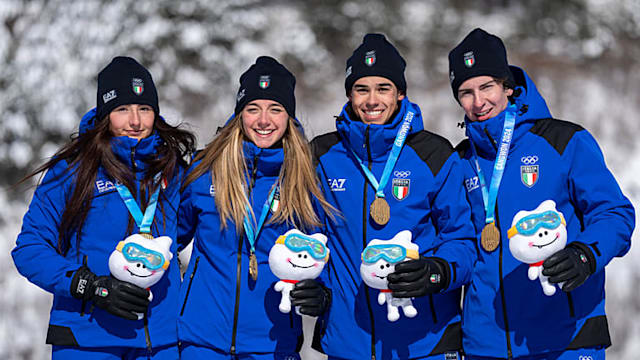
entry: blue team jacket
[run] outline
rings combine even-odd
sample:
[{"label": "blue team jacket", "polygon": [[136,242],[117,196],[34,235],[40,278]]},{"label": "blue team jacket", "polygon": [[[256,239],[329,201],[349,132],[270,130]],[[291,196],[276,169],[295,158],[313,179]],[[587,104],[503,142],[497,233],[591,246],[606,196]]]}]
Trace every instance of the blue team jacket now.
[{"label": "blue team jacket", "polygon": [[[268,217],[255,243],[256,255],[258,262],[258,279],[254,282],[249,273],[249,261],[250,245],[243,232],[237,234],[234,222],[227,222],[228,226],[223,230],[215,203],[215,193],[210,170],[187,186],[183,192],[180,206],[178,238],[188,241],[193,238],[193,251],[181,290],[178,329],[180,340],[215,349],[228,354],[269,353],[292,353],[298,350],[301,340],[301,318],[293,312],[286,315],[278,310],[281,294],[272,288],[279,279],[271,273],[268,263],[268,255],[278,236],[284,233],[292,227],[286,224],[271,224]],[[249,142],[244,142],[244,152],[249,174],[248,184],[250,189],[249,197],[254,213],[259,218],[270,191],[276,182],[284,159],[282,148],[262,149]]]},{"label": "blue team jacket", "polygon": [[[152,229],[153,236],[170,236],[174,241],[170,249],[174,256],[162,279],[150,289],[154,296],[147,315],[150,344],[145,341],[144,320],[132,321],[115,316],[93,305],[91,301],[85,303],[71,296],[70,287],[73,274],[86,261],[89,268],[97,275],[109,275],[108,260],[116,245],[128,235],[127,228],[130,215],[124,203],[113,184],[113,180],[100,168],[97,175],[91,207],[81,233],[74,233],[70,240],[70,248],[64,256],[56,251],[60,223],[66,199],[74,189],[73,176],[67,162],[61,161],[46,173],[42,182],[37,188],[23,221],[23,225],[12,254],[17,270],[30,281],[54,295],[47,337],[48,344],[88,347],[130,347],[141,348],[173,344],[177,342],[176,326],[180,277],[177,261],[176,226],[180,179],[177,174],[166,189],[161,189]],[[153,134],[140,141],[126,137],[114,137],[111,142],[112,150],[121,161],[136,169],[137,185],[144,174],[145,164],[142,160],[155,155],[156,148],[163,143],[159,136]],[[80,125],[81,132],[92,126],[95,120],[95,108],[84,116]],[[134,223],[133,234],[139,230]]]},{"label": "blue team jacket", "polygon": [[[507,358],[587,347],[608,346],[610,341],[605,314],[605,266],[613,257],[625,255],[630,246],[630,239],[634,226],[634,210],[606,166],[601,152],[595,140],[585,129],[573,123],[552,119],[545,102],[526,73],[517,67],[511,67],[521,94],[516,97],[517,114],[514,133],[497,199],[496,217],[501,236],[500,246],[494,252],[486,252],[478,242],[478,258],[464,302],[463,331],[463,343],[465,352],[470,355]],[[538,280],[530,281],[527,277],[528,266],[514,258],[509,250],[507,232],[516,213],[521,210],[533,210],[546,199],[554,200],[559,211],[565,216],[568,235],[567,243],[578,242],[584,244],[593,254],[595,273],[581,286],[569,293],[558,290],[552,297],[544,295]],[[500,142],[505,111],[494,118],[481,122],[471,122],[465,118],[467,135],[476,147],[481,168],[489,184],[496,155],[493,141]],[[481,191],[469,142],[465,140],[457,148],[465,162],[465,184],[472,207],[473,219],[479,234],[485,223],[485,212]],[[535,181],[526,173],[537,172]]]},{"label": "blue team jacket", "polygon": [[[474,230],[469,220],[470,212],[463,188],[460,161],[451,144],[443,138],[423,130],[422,117],[418,106],[405,143],[384,193],[391,210],[390,221],[384,226],[377,225],[369,218],[369,208],[375,197],[375,192],[345,143],[350,143],[357,154],[379,180],[382,173],[397,132],[403,121],[409,102],[405,97],[397,114],[390,123],[383,125],[367,125],[353,118],[350,112],[350,104],[346,104],[336,123],[337,131],[317,137],[312,143],[317,161],[317,171],[327,200],[341,212],[335,222],[327,221],[328,245],[332,252],[325,281],[334,293],[321,346],[328,355],[351,359],[369,359],[414,358],[461,349],[460,319],[460,286],[468,281],[475,257]],[[401,317],[397,322],[389,322],[386,317],[386,307],[377,303],[378,290],[367,288],[360,276],[361,252],[371,239],[389,239],[402,230],[410,230],[422,256],[436,256],[447,260],[450,265],[451,282],[445,292],[414,299],[413,303],[419,314],[414,318]]]}]

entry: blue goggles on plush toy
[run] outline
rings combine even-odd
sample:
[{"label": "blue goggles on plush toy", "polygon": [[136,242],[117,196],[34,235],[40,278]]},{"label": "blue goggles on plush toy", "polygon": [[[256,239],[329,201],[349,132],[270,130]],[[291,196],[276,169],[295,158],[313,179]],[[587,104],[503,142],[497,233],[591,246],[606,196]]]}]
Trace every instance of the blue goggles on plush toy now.
[{"label": "blue goggles on plush toy", "polygon": [[548,229],[556,229],[561,224],[566,225],[565,221],[561,214],[553,210],[549,210],[541,213],[528,215],[521,219],[513,226],[508,231],[508,238],[514,237],[517,233],[527,236],[535,234],[541,227]]},{"label": "blue goggles on plush toy", "polygon": [[296,233],[285,235],[280,235],[276,241],[276,244],[284,244],[286,247],[295,252],[307,251],[314,259],[326,261],[328,260],[328,250],[325,244],[314,238]]},{"label": "blue goggles on plush toy", "polygon": [[389,263],[397,263],[407,258],[414,259],[418,259],[419,255],[417,250],[406,249],[405,247],[395,244],[376,244],[367,246],[362,253],[361,258],[364,263],[371,264],[376,262],[381,259],[383,259]]},{"label": "blue goggles on plush toy", "polygon": [[169,263],[161,253],[147,248],[139,244],[131,242],[125,243],[124,241],[120,241],[115,249],[121,252],[127,261],[132,262],[139,262],[145,265],[146,268],[150,270],[157,270],[161,268],[165,270],[169,267]]}]

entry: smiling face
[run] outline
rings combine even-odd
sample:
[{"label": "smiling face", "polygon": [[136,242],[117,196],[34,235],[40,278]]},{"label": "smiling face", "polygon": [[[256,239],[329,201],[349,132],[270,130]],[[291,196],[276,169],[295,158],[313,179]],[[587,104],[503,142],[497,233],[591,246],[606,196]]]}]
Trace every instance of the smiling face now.
[{"label": "smiling face", "polygon": [[[551,255],[565,247],[567,240],[567,234],[566,227],[563,223],[559,223],[555,228],[549,228],[541,226],[534,232],[530,234],[523,234],[519,232],[509,239],[509,248],[513,256],[517,259],[525,263],[530,264],[545,260]],[[553,211],[558,212],[555,208],[555,202],[548,200],[539,205],[539,207],[532,211],[521,211],[517,213],[513,220],[512,226],[516,226],[519,220],[531,215],[540,214],[546,211]]]},{"label": "smiling face", "polygon": [[387,275],[395,271],[395,265],[389,263],[383,259],[381,259],[372,264],[362,263],[360,269],[360,274],[365,284],[372,288],[379,289],[388,289]]},{"label": "smiling face", "polygon": [[400,93],[392,81],[383,77],[375,76],[369,76],[358,79],[353,86],[349,98],[353,111],[361,121],[367,124],[383,124],[387,123],[398,107],[398,102],[404,99],[405,95]]},{"label": "smiling face", "polygon": [[316,260],[306,251],[294,252],[283,244],[275,244],[270,251],[269,256],[269,265],[272,272],[280,279],[296,280],[313,279],[319,275],[323,269],[325,264],[324,260]]},{"label": "smiling face", "polygon": [[142,139],[147,137],[152,133],[155,117],[155,112],[151,106],[143,104],[126,104],[117,107],[109,113],[109,129],[114,136],[127,136],[136,139]]},{"label": "smiling face", "polygon": [[505,88],[502,83],[500,83],[490,76],[477,76],[469,79],[462,83],[457,94],[459,102],[467,117],[471,121],[482,121],[490,119],[496,116],[508,107],[508,96],[513,95],[513,90]]},{"label": "smiling face", "polygon": [[289,116],[284,107],[279,103],[272,100],[258,99],[250,102],[245,106],[241,112],[244,133],[254,144],[260,148],[269,148],[282,138],[287,128]]}]

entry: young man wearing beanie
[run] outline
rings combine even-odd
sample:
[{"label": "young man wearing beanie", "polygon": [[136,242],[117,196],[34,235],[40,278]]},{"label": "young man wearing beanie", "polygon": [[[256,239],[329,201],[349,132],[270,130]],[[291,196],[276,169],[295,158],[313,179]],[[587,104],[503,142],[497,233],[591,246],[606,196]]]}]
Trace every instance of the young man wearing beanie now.
[{"label": "young man wearing beanie", "polygon": [[[470,212],[462,186],[462,175],[458,157],[447,140],[424,130],[420,108],[408,100],[404,75],[405,62],[394,46],[381,34],[366,34],[363,42],[347,61],[345,88],[348,100],[336,122],[337,131],[317,137],[312,143],[317,162],[317,169],[327,200],[342,213],[335,221],[327,221],[327,233],[332,254],[325,282],[332,290],[331,306],[317,327],[317,335],[322,334],[321,348],[330,358],[343,359],[456,359],[461,345],[460,318],[460,286],[469,279],[475,257],[474,230],[469,221]],[[367,263],[383,266],[378,276],[385,277],[393,265],[396,270],[387,277],[394,303],[410,298],[418,314],[409,309],[397,319],[377,300],[385,297],[379,290],[368,287],[360,277],[360,265],[363,260]],[[367,257],[361,255],[372,239],[391,239],[404,229],[411,233],[411,241],[419,247],[419,253],[412,254],[405,249],[401,254]],[[383,252],[394,248],[383,245]]]},{"label": "young man wearing beanie", "polygon": [[[509,65],[502,39],[476,28],[449,53],[450,77],[454,97],[463,110],[467,138],[456,148],[464,162],[466,188],[472,208],[472,218],[478,230],[478,257],[464,301],[463,346],[467,359],[604,359],[606,347],[611,344],[605,315],[604,268],[615,256],[622,256],[628,251],[634,224],[634,210],[605,164],[602,153],[593,137],[579,125],[552,118],[544,100],[531,79],[521,68]],[[515,258],[511,251],[536,258],[539,263],[530,265]],[[562,241],[561,234],[566,228],[566,245],[544,254],[557,241]],[[519,250],[519,243],[524,243],[524,250]]]}]

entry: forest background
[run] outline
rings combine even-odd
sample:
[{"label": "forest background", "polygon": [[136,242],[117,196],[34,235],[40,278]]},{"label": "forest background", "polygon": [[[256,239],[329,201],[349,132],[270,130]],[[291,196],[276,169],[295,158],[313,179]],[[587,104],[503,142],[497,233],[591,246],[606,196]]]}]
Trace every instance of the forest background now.
[{"label": "forest background", "polygon": [[[422,107],[425,128],[449,138],[454,145],[464,137],[464,131],[456,126],[463,114],[452,96],[448,78],[448,52],[473,28],[480,27],[503,38],[507,47],[510,63],[525,68],[548,103],[554,117],[575,122],[592,131],[603,150],[608,165],[637,209],[640,203],[640,144],[637,140],[640,124],[640,1],[634,0],[462,0],[440,1],[359,0],[293,1],[242,0],[188,1],[157,0],[77,1],[48,0],[0,0],[0,290],[0,359],[48,359],[50,347],[44,344],[51,295],[29,283],[16,272],[10,255],[34,186],[15,187],[14,183],[47,159],[76,130],[81,116],[96,104],[96,74],[116,55],[133,56],[150,69],[159,90],[161,113],[171,124],[186,123],[197,135],[200,148],[208,143],[233,110],[239,75],[261,55],[275,56],[297,76],[297,113],[309,139],[334,129],[334,119],[345,102],[344,81],[345,61],[367,32],[383,32],[407,59],[408,97]],[[607,266],[607,307],[614,345],[607,352],[609,359],[635,359],[640,352],[640,266],[638,246],[632,246],[630,253]],[[305,347],[305,359],[318,358]]]}]

